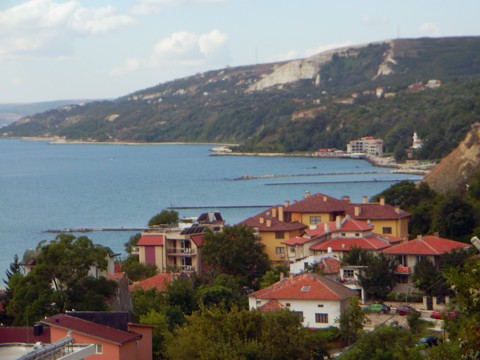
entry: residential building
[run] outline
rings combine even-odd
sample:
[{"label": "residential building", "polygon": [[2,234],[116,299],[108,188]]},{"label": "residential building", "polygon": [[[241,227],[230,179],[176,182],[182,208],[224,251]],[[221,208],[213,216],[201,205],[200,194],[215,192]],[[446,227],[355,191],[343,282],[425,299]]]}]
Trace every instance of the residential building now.
[{"label": "residential building", "polygon": [[378,203],[369,203],[366,196],[363,197],[362,203],[351,203],[350,198],[346,195],[340,200],[324,194],[318,193],[311,195],[307,192],[304,199],[297,201],[292,204],[287,202],[284,208],[284,218],[286,222],[299,222],[311,227],[314,227],[323,222],[335,221],[338,216],[342,216],[349,215],[351,219],[365,221],[373,226],[372,232],[378,234],[396,237],[408,238],[408,224],[411,214],[402,210],[397,206],[392,206],[385,203],[385,198],[381,196]]},{"label": "residential building", "polygon": [[72,338],[74,343],[79,344],[95,344],[95,354],[91,356],[92,359],[125,360],[152,360],[152,326],[128,323],[128,313],[88,312],[68,312],[55,315],[42,320],[41,324],[49,326],[50,330],[51,341],[56,342],[68,336]]},{"label": "residential building", "polygon": [[264,246],[264,251],[269,257],[272,262],[283,262],[287,260],[286,252],[286,248],[282,241],[293,237],[301,235],[307,227],[305,224],[297,221],[285,221],[284,216],[284,206],[279,205],[266,210],[259,214],[249,218],[241,222],[240,225],[244,225],[253,228],[259,240]]},{"label": "residential building", "polygon": [[442,238],[437,235],[431,236],[432,235],[424,236],[419,235],[416,239],[402,242],[389,248],[382,250],[386,254],[396,256],[398,263],[396,272],[397,276],[397,284],[393,291],[403,293],[414,291],[412,280],[415,265],[422,259],[429,259],[438,269],[440,265],[440,256],[453,250],[460,249],[467,249],[471,245],[455,241]]},{"label": "residential building", "polygon": [[317,274],[307,273],[303,273],[280,281],[265,288],[250,294],[249,297],[249,306],[252,310],[257,309],[263,312],[277,311],[287,309],[297,314],[302,321],[303,326],[311,328],[324,328],[337,325],[336,321],[340,316],[347,306],[351,297],[355,296],[357,292],[346,287],[339,283]]},{"label": "residential building", "polygon": [[202,264],[201,259],[200,248],[203,241],[203,237],[208,230],[219,231],[223,228],[224,222],[220,214],[217,212],[213,213],[206,213],[199,216],[196,222],[189,227],[183,228],[161,228],[143,232],[137,244],[140,263],[156,265],[160,273],[184,271],[201,273]]},{"label": "residential building", "polygon": [[356,140],[351,140],[347,145],[347,153],[363,153],[375,156],[383,156],[383,139],[376,139],[370,136],[366,136]]},{"label": "residential building", "polygon": [[314,255],[328,254],[337,259],[342,259],[343,255],[354,247],[361,248],[370,251],[376,252],[389,247],[393,244],[401,241],[401,238],[395,237],[389,237],[373,233],[373,226],[366,222],[352,219],[347,215],[343,218],[338,215],[336,221],[322,223],[318,225],[313,229],[307,229],[303,236],[291,238],[283,242],[287,247],[287,256],[290,261],[302,261],[303,258]]}]

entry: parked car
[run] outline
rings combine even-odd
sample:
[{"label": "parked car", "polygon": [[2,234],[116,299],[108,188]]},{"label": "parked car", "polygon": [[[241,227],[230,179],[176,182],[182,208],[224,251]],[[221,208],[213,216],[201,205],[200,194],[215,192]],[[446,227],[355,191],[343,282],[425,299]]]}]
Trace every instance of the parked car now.
[{"label": "parked car", "polygon": [[396,314],[401,315],[407,315],[411,313],[416,313],[420,314],[420,312],[414,308],[410,306],[400,306],[396,308]]},{"label": "parked car", "polygon": [[376,313],[380,313],[380,312],[385,314],[390,313],[390,307],[384,304],[372,304],[362,309],[368,312]]},{"label": "parked car", "polygon": [[415,344],[418,346],[422,346],[424,345],[428,347],[436,346],[437,344],[437,338],[434,336],[428,336],[423,338],[422,338]]},{"label": "parked car", "polygon": [[430,317],[434,319],[440,319],[451,318],[455,318],[457,315],[456,311],[454,310],[451,311],[437,312],[436,311],[431,313]]}]

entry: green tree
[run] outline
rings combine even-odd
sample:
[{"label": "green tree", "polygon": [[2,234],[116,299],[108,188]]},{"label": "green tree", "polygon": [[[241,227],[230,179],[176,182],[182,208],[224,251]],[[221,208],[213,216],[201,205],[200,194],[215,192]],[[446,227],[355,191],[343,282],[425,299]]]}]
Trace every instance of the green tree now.
[{"label": "green tree", "polygon": [[349,345],[350,345],[356,341],[361,333],[361,332],[366,321],[366,315],[359,305],[359,301],[357,297],[352,297],[346,309],[342,313],[338,320],[340,333],[340,337]]},{"label": "green tree", "polygon": [[418,289],[425,292],[428,295],[432,295],[435,287],[439,286],[442,278],[441,274],[436,268],[434,264],[427,258],[424,258],[417,262],[414,268],[414,273],[412,278],[414,286]]},{"label": "green tree", "polygon": [[168,358],[166,352],[166,342],[170,335],[168,328],[168,323],[165,315],[161,313],[154,310],[150,310],[147,314],[140,317],[140,323],[145,324],[153,325],[154,327],[152,335],[152,356],[154,360],[166,359]]},{"label": "green tree", "polygon": [[411,332],[407,329],[400,328],[396,326],[382,326],[377,328],[373,331],[364,335],[346,352],[339,358],[342,360],[384,360],[388,359],[397,360],[419,360],[424,358],[420,353],[419,349],[415,349],[415,341]]},{"label": "green tree", "polygon": [[434,220],[434,228],[444,237],[457,240],[462,240],[466,241],[472,233],[476,223],[473,206],[458,195],[446,197],[439,205]]},{"label": "green tree", "polygon": [[136,246],[141,237],[141,233],[137,233],[137,234],[132,235],[126,243],[124,243],[124,247],[125,251],[127,254],[131,254],[132,252],[132,248]]},{"label": "green tree", "polygon": [[221,232],[216,232],[210,231],[206,233],[202,247],[202,255],[204,261],[215,276],[222,273],[230,275],[244,279],[247,285],[258,281],[269,268],[270,265],[268,256],[262,252],[263,245],[256,240],[252,229],[244,226],[236,225],[234,226],[225,226]]},{"label": "green tree", "polygon": [[178,224],[179,220],[179,215],[177,211],[164,209],[159,213],[155,215],[149,220],[148,225],[149,227],[164,225],[170,226]]},{"label": "green tree", "polygon": [[156,265],[150,264],[146,264],[140,263],[138,257],[130,255],[125,259],[121,263],[121,269],[127,274],[128,278],[132,281],[139,281],[148,278],[157,274],[158,270]]},{"label": "green tree", "polygon": [[15,325],[30,323],[54,312],[75,309],[103,310],[108,307],[106,301],[115,293],[116,283],[112,281],[107,281],[103,278],[95,279],[88,275],[91,267],[95,266],[99,269],[106,269],[107,263],[105,249],[94,245],[87,237],[76,237],[72,235],[60,234],[50,243],[41,242],[37,248],[36,266],[25,277],[17,278],[14,284],[11,284],[14,295],[7,309],[11,316],[15,316]]},{"label": "green tree", "polygon": [[359,276],[360,283],[365,290],[367,296],[382,300],[385,299],[392,290],[396,283],[395,270],[397,266],[396,260],[392,257],[382,253],[381,253],[371,257],[363,274]]}]

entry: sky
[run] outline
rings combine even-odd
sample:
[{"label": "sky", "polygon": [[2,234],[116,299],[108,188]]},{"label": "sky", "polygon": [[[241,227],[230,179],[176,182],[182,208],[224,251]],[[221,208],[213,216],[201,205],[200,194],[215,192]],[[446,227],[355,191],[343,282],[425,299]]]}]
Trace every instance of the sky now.
[{"label": "sky", "polygon": [[439,1],[435,0],[211,0],[30,0],[24,1],[0,0],[0,103],[23,103],[71,99],[112,99],[168,81],[215,69],[302,58],[333,48],[398,38],[480,36],[480,0]]}]

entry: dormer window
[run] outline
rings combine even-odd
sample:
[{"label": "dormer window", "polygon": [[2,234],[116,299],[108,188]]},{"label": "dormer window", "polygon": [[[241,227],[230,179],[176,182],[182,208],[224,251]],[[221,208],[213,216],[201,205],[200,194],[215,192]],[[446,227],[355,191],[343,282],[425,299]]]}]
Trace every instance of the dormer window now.
[{"label": "dormer window", "polygon": [[306,285],[302,286],[301,290],[302,292],[306,292],[310,290],[310,286]]}]

